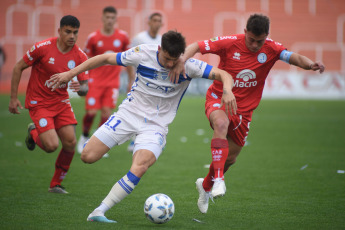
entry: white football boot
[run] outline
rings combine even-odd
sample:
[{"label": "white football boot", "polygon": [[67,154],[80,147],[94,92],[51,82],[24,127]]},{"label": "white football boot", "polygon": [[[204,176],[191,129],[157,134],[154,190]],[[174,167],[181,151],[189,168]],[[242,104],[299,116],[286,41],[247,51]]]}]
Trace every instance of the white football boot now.
[{"label": "white football boot", "polygon": [[89,138],[84,136],[85,135],[81,135],[78,141],[77,146],[77,150],[79,154],[81,154],[85,144]]},{"label": "white football boot", "polygon": [[212,189],[211,194],[213,198],[217,198],[225,195],[226,191],[226,188],[224,180],[221,178],[218,178],[214,179],[214,184]]},{"label": "white football boot", "polygon": [[203,213],[207,213],[208,208],[209,204],[209,200],[210,198],[213,202],[213,199],[210,192],[206,192],[203,187],[202,185],[204,180],[204,178],[198,178],[195,183],[196,183],[196,187],[199,193],[199,196],[197,204],[200,212]]}]

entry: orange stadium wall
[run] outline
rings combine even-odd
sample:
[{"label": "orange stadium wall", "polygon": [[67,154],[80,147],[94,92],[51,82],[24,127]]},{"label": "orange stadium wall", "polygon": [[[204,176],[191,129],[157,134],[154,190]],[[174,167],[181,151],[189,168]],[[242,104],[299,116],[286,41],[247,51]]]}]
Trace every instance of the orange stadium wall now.
[{"label": "orange stadium wall", "polygon": [[[101,19],[102,10],[105,6],[112,5],[118,9],[118,27],[128,32],[130,39],[139,32],[146,29],[147,16],[154,11],[160,11],[163,15],[164,26],[161,31],[163,33],[171,29],[182,32],[189,44],[195,41],[218,36],[242,33],[249,15],[253,13],[262,13],[267,15],[271,18],[270,38],[281,43],[290,50],[307,56],[314,60],[321,60],[327,67],[324,79],[317,83],[309,80],[313,74],[308,71],[302,71],[282,62],[278,62],[273,69],[266,84],[267,91],[263,95],[275,97],[277,91],[289,94],[295,83],[290,80],[291,72],[305,90],[315,86],[311,91],[317,91],[321,88],[329,92],[337,91],[335,98],[345,98],[345,0],[339,0],[111,0],[0,0],[0,44],[6,52],[6,61],[1,70],[0,81],[0,93],[9,93],[12,70],[15,64],[35,42],[57,35],[57,31],[61,17],[68,14],[76,16],[82,22],[77,43],[83,49],[88,34],[102,26]],[[24,94],[31,70],[25,70],[19,88]],[[198,56],[197,57],[216,66],[218,58],[212,55]]]}]

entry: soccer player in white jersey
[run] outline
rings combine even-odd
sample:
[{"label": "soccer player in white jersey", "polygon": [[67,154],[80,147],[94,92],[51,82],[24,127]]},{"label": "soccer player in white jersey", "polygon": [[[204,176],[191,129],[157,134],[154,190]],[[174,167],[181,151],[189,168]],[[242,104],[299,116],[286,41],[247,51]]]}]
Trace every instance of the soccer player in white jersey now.
[{"label": "soccer player in white jersey", "polygon": [[132,135],[136,135],[132,164],[128,173],[117,181],[100,205],[88,216],[87,221],[112,223],[116,222],[105,217],[104,213],[131,193],[149,167],[153,165],[161,154],[166,142],[166,138],[168,131],[168,126],[174,119],[181,100],[192,78],[204,78],[221,81],[223,85],[223,92],[221,104],[224,104],[228,112],[236,111],[237,107],[232,91],[233,81],[231,75],[202,61],[190,58],[185,65],[187,79],[182,76],[177,84],[171,83],[168,74],[170,69],[174,66],[185,49],[185,39],[181,34],[175,31],[169,31],[162,36],[162,45],[140,45],[124,52],[99,55],[88,60],[70,71],[53,75],[50,80],[52,91],[70,80],[79,73],[108,64],[114,65],[133,66],[137,67],[137,76],[131,91],[115,113],[95,132],[82,151],[81,159],[86,163],[94,163],[113,147],[121,144],[128,140]]}]

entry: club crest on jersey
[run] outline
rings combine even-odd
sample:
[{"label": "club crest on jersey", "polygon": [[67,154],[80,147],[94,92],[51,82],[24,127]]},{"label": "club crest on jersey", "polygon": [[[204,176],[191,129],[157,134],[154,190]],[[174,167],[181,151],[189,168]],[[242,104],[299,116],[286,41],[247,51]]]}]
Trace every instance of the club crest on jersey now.
[{"label": "club crest on jersey", "polygon": [[103,41],[101,40],[97,42],[97,47],[102,47],[103,45]]},{"label": "club crest on jersey", "polygon": [[114,47],[120,47],[121,45],[121,41],[118,39],[114,40],[113,43]]},{"label": "club crest on jersey", "polygon": [[257,58],[257,60],[261,63],[265,63],[267,60],[267,55],[264,53],[260,53]]},{"label": "club crest on jersey", "polygon": [[68,67],[69,69],[73,69],[75,66],[75,61],[74,60],[70,60],[69,62],[68,60]]},{"label": "club crest on jersey", "polygon": [[212,43],[213,42],[218,41],[220,39],[217,37],[212,38],[210,39]]},{"label": "club crest on jersey", "polygon": [[233,58],[239,60],[240,60],[240,55],[241,57],[240,53],[236,52],[235,51]]},{"label": "club crest on jersey", "polygon": [[40,128],[41,127],[46,127],[48,123],[46,119],[45,118],[41,118],[39,121]]},{"label": "club crest on jersey", "polygon": [[136,48],[135,46],[134,52],[140,52],[140,47],[138,45]]}]

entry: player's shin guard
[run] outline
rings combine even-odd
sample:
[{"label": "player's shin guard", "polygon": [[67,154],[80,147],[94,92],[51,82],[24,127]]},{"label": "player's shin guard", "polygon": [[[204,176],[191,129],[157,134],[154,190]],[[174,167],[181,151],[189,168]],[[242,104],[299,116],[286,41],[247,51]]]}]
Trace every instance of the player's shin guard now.
[{"label": "player's shin guard", "polygon": [[57,185],[61,185],[61,183],[65,177],[69,168],[75,152],[73,150],[72,152],[61,149],[55,164],[55,172],[50,185],[51,188]]},{"label": "player's shin guard", "polygon": [[83,135],[86,137],[88,137],[90,129],[92,125],[94,119],[96,115],[91,115],[87,113],[86,113],[83,119]]},{"label": "player's shin guard", "polygon": [[225,162],[228,156],[229,149],[228,142],[226,139],[214,138],[211,142],[212,162],[214,170],[214,179],[218,178],[222,178],[223,180],[224,172],[224,168]]},{"label": "player's shin guard", "polygon": [[136,176],[130,171],[128,173],[117,182],[115,184],[107,196],[103,201],[102,203],[106,204],[109,208],[113,207],[114,205],[118,203],[131,193],[140,180],[140,178]]}]

